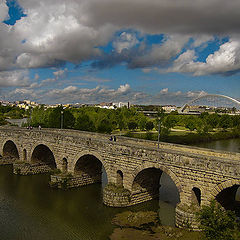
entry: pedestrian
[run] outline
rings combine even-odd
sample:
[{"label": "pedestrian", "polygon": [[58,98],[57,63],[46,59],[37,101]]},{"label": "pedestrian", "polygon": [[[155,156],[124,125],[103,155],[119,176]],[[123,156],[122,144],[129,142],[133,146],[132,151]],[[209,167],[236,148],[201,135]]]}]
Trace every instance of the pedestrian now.
[{"label": "pedestrian", "polygon": [[112,141],[113,139],[111,135],[109,140]]},{"label": "pedestrian", "polygon": [[113,138],[116,143],[116,136],[113,137]]},{"label": "pedestrian", "polygon": [[41,125],[39,125],[39,130],[41,130]]}]

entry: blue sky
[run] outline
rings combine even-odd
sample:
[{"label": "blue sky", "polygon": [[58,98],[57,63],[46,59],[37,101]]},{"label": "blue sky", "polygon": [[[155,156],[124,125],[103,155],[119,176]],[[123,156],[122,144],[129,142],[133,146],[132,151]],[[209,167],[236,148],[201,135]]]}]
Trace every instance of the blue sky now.
[{"label": "blue sky", "polygon": [[42,103],[96,103],[104,101],[127,101],[140,104],[172,104],[181,105],[187,101],[206,93],[227,95],[240,100],[240,44],[239,31],[240,17],[236,9],[240,9],[240,3],[234,1],[227,3],[222,1],[204,0],[193,3],[189,0],[174,1],[152,0],[105,0],[101,1],[93,0],[85,0],[81,1],[73,0],[45,0],[41,1],[23,0],[9,0],[0,2],[0,94],[2,99],[11,101],[29,99]]}]

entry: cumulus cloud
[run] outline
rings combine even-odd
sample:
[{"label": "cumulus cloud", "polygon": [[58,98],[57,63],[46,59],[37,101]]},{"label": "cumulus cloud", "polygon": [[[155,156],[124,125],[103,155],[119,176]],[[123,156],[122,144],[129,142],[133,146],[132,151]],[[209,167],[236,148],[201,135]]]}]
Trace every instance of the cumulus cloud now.
[{"label": "cumulus cloud", "polygon": [[57,71],[53,72],[54,75],[57,79],[64,76],[66,74],[67,70],[67,68],[63,69],[61,69]]},{"label": "cumulus cloud", "polygon": [[7,19],[8,15],[8,8],[6,4],[2,1],[0,3],[0,22],[1,22]]},{"label": "cumulus cloud", "polygon": [[240,40],[231,40],[221,45],[219,49],[212,54],[211,54],[206,58],[206,62],[202,62],[196,61],[195,51],[189,50],[180,55],[174,62],[172,67],[167,69],[168,72],[177,72],[192,73],[197,76],[201,75],[212,74],[230,74],[240,70]]},{"label": "cumulus cloud", "polygon": [[[42,0],[41,2],[29,0],[19,0],[19,4],[23,9],[26,16],[22,18],[12,27],[1,24],[1,39],[0,49],[5,49],[5,54],[9,55],[5,58],[6,63],[0,65],[6,67],[12,65],[16,67],[27,68],[34,68],[44,66],[54,66],[69,61],[76,63],[86,60],[95,58],[101,54],[101,51],[96,47],[105,45],[111,40],[113,33],[121,29],[134,29],[145,34],[149,33],[154,34],[166,33],[170,35],[178,34],[178,38],[166,41],[163,46],[153,46],[152,51],[148,52],[146,56],[137,57],[134,62],[145,65],[148,61],[156,63],[165,57],[166,59],[178,53],[185,35],[194,35],[203,36],[201,40],[199,36],[195,46],[207,41],[215,34],[227,35],[228,34],[239,33],[239,26],[240,22],[238,10],[240,7],[239,1],[229,1],[226,5],[223,0],[206,0],[195,2],[188,0],[177,1],[175,0],[147,0],[105,0],[101,1],[95,0],[85,0],[81,1],[73,0]],[[133,33],[123,32],[113,44],[117,53],[121,53],[125,49],[129,49],[138,43],[138,40]],[[2,2],[0,6],[0,11],[2,18],[6,18],[7,10],[6,2]],[[4,56],[1,52],[0,56]]]},{"label": "cumulus cloud", "polygon": [[[204,0],[200,1],[184,0],[180,1],[172,0],[84,0],[44,0],[40,1],[34,0],[19,0],[18,2],[26,15],[19,20],[12,26],[3,23],[2,21],[8,17],[8,8],[5,1],[0,1],[0,86],[27,86],[29,79],[26,69],[44,67],[62,67],[67,61],[77,64],[89,60],[95,61],[92,66],[99,67],[110,67],[120,63],[125,63],[128,68],[142,68],[145,73],[157,68],[162,69],[166,72],[176,72],[191,73],[195,75],[214,74],[230,74],[240,70],[240,42],[239,38],[240,28],[240,20],[239,16],[240,2],[236,0],[226,2],[222,0]],[[224,36],[230,36],[230,40],[220,46],[219,50],[208,56],[204,62],[197,61],[197,57],[194,48],[199,47],[204,47],[208,42],[213,41],[215,35]],[[65,75],[66,70],[58,70],[53,73],[55,77],[47,79],[39,83],[39,78],[35,78],[29,89],[40,87],[54,82]],[[161,43],[148,45],[145,38],[147,34],[165,34]],[[127,85],[111,91],[106,89],[95,90],[105,92],[106,96],[112,97],[110,93],[128,94],[132,91]],[[113,52],[107,54],[99,48],[106,45],[112,40]],[[87,80],[101,82],[98,78],[92,79]],[[192,44],[189,44],[189,39],[193,39]],[[119,31],[119,36],[114,38]],[[141,41],[136,33],[140,35]]]},{"label": "cumulus cloud", "polygon": [[139,43],[138,39],[136,38],[135,34],[126,32],[123,32],[119,37],[119,38],[114,41],[113,44],[114,47],[118,53],[121,53],[123,49],[129,49],[135,46]]},{"label": "cumulus cloud", "polygon": [[130,89],[130,85],[128,84],[124,84],[126,85],[119,85],[121,86],[117,89],[117,93],[125,93],[129,91]]},{"label": "cumulus cloud", "polygon": [[14,71],[4,71],[0,72],[0,87],[4,87],[15,86],[13,87],[21,86],[25,86],[29,85],[29,74],[28,70],[18,70]]}]

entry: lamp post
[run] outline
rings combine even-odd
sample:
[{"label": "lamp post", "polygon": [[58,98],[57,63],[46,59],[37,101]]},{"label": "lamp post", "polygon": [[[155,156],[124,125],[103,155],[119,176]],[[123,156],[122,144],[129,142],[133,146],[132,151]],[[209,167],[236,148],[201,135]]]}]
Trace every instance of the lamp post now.
[{"label": "lamp post", "polygon": [[161,126],[161,122],[163,118],[164,114],[164,110],[161,108],[162,109],[158,109],[158,114],[157,112],[158,118],[158,150],[159,148],[160,138]]},{"label": "lamp post", "polygon": [[61,111],[61,129],[63,129],[63,111]]}]

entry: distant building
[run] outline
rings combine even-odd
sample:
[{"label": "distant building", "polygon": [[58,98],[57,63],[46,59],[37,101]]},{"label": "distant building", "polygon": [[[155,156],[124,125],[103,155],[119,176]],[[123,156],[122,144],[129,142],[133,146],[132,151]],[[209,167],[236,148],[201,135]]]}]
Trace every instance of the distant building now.
[{"label": "distant building", "polygon": [[163,107],[162,105],[162,109],[166,112],[170,112],[178,110],[176,109],[178,108],[174,105],[164,105]]}]

